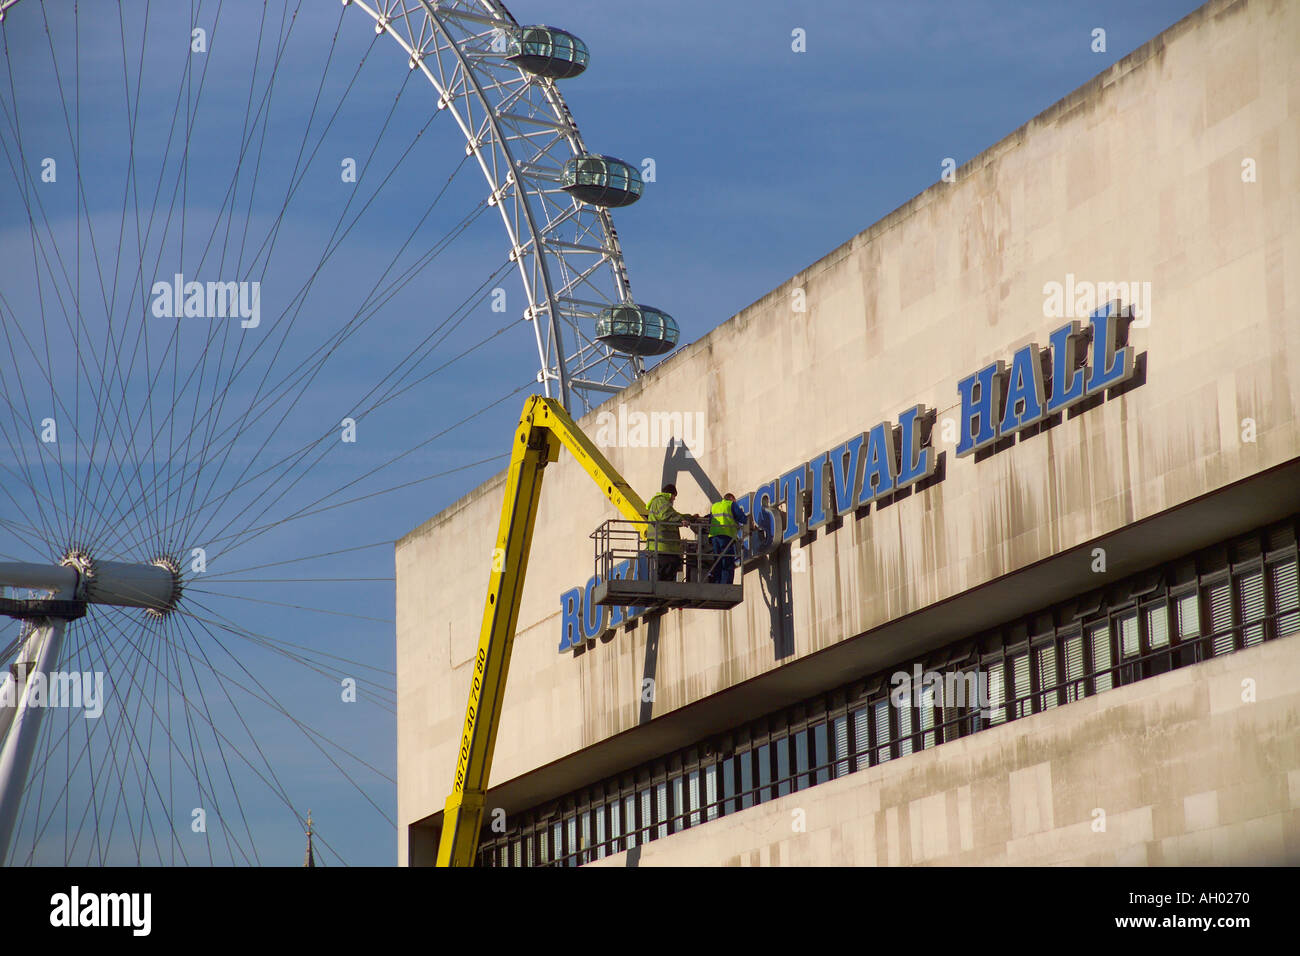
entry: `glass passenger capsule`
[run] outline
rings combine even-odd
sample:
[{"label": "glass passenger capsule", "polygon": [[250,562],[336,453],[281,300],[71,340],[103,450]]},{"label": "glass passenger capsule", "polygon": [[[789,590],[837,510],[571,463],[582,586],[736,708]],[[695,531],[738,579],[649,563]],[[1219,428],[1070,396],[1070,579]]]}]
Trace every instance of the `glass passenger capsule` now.
[{"label": "glass passenger capsule", "polygon": [[597,320],[596,338],[614,350],[624,353],[643,356],[664,355],[676,346],[678,339],[678,326],[674,319],[663,311],[648,305],[626,303],[603,309]]},{"label": "glass passenger capsule", "polygon": [[518,33],[509,39],[507,59],[529,73],[554,79],[565,79],[579,75],[586,69],[589,59],[589,50],[582,40],[567,31],[543,25],[519,27]]},{"label": "glass passenger capsule", "polygon": [[635,166],[613,157],[587,154],[567,159],[564,165],[561,178],[561,188],[582,202],[605,207],[616,207],[629,205],[639,199],[643,188],[640,172]]}]

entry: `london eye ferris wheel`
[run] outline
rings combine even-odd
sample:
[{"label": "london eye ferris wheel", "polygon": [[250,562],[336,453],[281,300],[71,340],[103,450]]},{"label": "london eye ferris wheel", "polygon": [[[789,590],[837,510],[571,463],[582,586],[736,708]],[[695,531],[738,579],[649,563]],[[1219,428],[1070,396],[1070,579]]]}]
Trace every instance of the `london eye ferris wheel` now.
[{"label": "london eye ferris wheel", "polygon": [[634,299],[610,210],[637,201],[644,186],[639,164],[588,150],[559,88],[585,71],[589,50],[573,32],[519,22],[496,0],[345,0],[337,7],[301,0],[99,4],[0,1],[0,155],[8,173],[0,202],[0,614],[0,863],[277,863],[282,833],[294,844],[314,799],[317,859],[347,862],[363,844],[355,820],[393,831],[391,767],[375,737],[390,730],[397,689],[391,662],[392,542],[377,518],[446,476],[500,461],[473,430],[487,412],[527,390],[541,391],[581,414],[621,390],[678,340],[672,317]]}]

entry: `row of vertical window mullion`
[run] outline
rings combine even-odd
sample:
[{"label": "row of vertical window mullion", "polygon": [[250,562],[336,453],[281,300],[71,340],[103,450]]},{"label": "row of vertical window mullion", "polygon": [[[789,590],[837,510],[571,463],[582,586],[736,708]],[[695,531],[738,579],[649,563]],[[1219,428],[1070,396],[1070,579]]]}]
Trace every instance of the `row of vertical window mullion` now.
[{"label": "row of vertical window mullion", "polygon": [[[849,703],[790,729],[756,735],[748,748],[719,761],[693,762],[677,773],[655,773],[649,781],[546,824],[537,824],[530,836],[499,841],[480,857],[491,865],[511,865],[520,839],[540,860],[571,866],[588,856],[596,859],[595,846],[624,849],[840,776],[901,755],[906,736],[913,749],[925,749],[928,736],[937,744],[960,737],[961,707],[931,707],[931,727],[909,697],[907,727],[885,692]],[[1246,628],[1257,627],[1264,641],[1280,634],[1279,616],[1300,613],[1300,608],[1279,608],[1280,578],[1297,559],[1294,544],[1290,555],[1266,557],[1199,577],[1188,588],[1170,587],[1158,599],[1106,612],[1095,620],[1052,628],[1051,637],[1026,640],[1024,650],[989,658],[976,667],[988,673],[1000,668],[1004,720],[1034,713],[1121,685],[1131,663],[1137,679],[1144,679],[1155,654],[1208,644],[1209,654],[1198,653],[1194,660],[1223,653],[1224,638],[1231,639],[1233,652],[1246,646]],[[1250,618],[1245,583],[1253,574],[1259,577],[1258,613]],[[1016,661],[1023,657],[1028,671],[1028,697],[1017,692]],[[1125,626],[1134,628],[1137,655],[1125,654]],[[1197,620],[1189,627],[1182,611],[1193,594]],[[1163,615],[1163,643],[1153,644],[1152,623]],[[1072,673],[1071,642],[1077,640],[1082,673]],[[611,799],[618,804],[622,820],[617,832],[610,817]],[[628,819],[628,800],[641,819]],[[949,709],[960,713],[950,724]],[[593,822],[587,812],[600,814]],[[549,854],[543,852],[549,835]],[[842,735],[835,727],[842,720]]]}]

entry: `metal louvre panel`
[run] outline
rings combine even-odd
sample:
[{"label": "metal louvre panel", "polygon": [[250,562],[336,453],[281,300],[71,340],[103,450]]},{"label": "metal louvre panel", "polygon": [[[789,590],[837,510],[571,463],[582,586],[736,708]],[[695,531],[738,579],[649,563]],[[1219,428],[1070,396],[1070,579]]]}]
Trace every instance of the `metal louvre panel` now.
[{"label": "metal louvre panel", "polygon": [[[1037,650],[1037,664],[1040,688],[1054,688],[1058,680],[1056,668],[1056,647],[1050,643]],[[1059,702],[1057,690],[1052,689],[1040,694],[1039,701],[1039,709],[1048,709],[1058,706]]]},{"label": "metal louvre panel", "polygon": [[1216,656],[1232,651],[1234,647],[1234,637],[1232,631],[1232,612],[1231,589],[1227,581],[1209,587],[1210,629],[1214,636],[1212,653]]},{"label": "metal louvre panel", "polygon": [[889,721],[889,704],[887,700],[882,700],[875,704],[876,762],[883,762],[889,760],[892,755],[891,750],[888,745],[891,739]]},{"label": "metal louvre panel", "polygon": [[655,821],[658,825],[655,833],[660,839],[668,834],[668,826],[667,822],[669,814],[668,805],[668,788],[666,782],[661,782],[655,785]]},{"label": "metal louvre panel", "polygon": [[1200,633],[1199,610],[1199,599],[1196,591],[1178,598],[1176,606],[1178,633],[1180,641],[1186,641],[1197,637]]},{"label": "metal louvre panel", "polygon": [[649,839],[654,817],[652,801],[652,791],[647,788],[640,791],[640,819],[638,830],[643,841]]},{"label": "metal louvre panel", "polygon": [[1085,695],[1083,679],[1085,671],[1082,636],[1078,633],[1065,637],[1063,644],[1063,650],[1066,686],[1066,702],[1071,702],[1079,699]]},{"label": "metal louvre panel", "polygon": [[870,763],[869,757],[870,745],[869,739],[870,731],[870,717],[868,708],[864,707],[853,711],[854,741],[854,752],[859,758],[859,767]]},{"label": "metal louvre panel", "polygon": [[920,748],[924,749],[934,747],[936,743],[935,734],[933,728],[935,724],[934,715],[935,691],[933,687],[927,687],[922,693],[919,711],[919,729],[925,731],[920,738]]},{"label": "metal louvre panel", "polygon": [[849,759],[839,759],[846,758],[849,752],[848,745],[848,720],[847,715],[842,715],[832,720],[834,755],[836,762],[833,769],[835,778],[846,775],[850,772],[851,766]]},{"label": "metal louvre panel", "polygon": [[1264,639],[1265,597],[1263,572],[1260,568],[1240,575],[1237,579],[1237,590],[1243,642],[1247,646],[1262,643]]},{"label": "metal louvre panel", "polygon": [[1011,672],[1012,694],[1015,699],[1013,711],[1016,717],[1024,716],[1032,713],[1030,665],[1028,652],[1010,658]]},{"label": "metal louvre panel", "polygon": [[700,806],[700,791],[699,770],[689,772],[687,779],[687,808],[689,810],[688,823],[691,827],[697,825],[701,822]]},{"label": "metal louvre panel", "polygon": [[712,764],[705,768],[705,795],[704,800],[706,809],[705,814],[705,820],[713,820],[719,815],[717,777],[717,766]]},{"label": "metal louvre panel", "polygon": [[898,736],[900,757],[913,753],[912,726],[913,708],[909,694],[908,703],[898,709],[898,723],[899,731]]},{"label": "metal louvre panel", "polygon": [[1272,598],[1276,616],[1276,636],[1284,636],[1300,632],[1300,587],[1298,587],[1297,560],[1293,558],[1288,561],[1274,565],[1271,569],[1271,580]]},{"label": "metal louvre panel", "polygon": [[629,849],[636,846],[638,842],[638,831],[636,811],[636,799],[630,795],[624,798],[624,827],[627,838],[626,844]]},{"label": "metal louvre panel", "polygon": [[1136,613],[1132,613],[1118,619],[1118,633],[1120,644],[1120,653],[1122,658],[1139,656],[1139,645],[1137,619]]},{"label": "metal louvre panel", "polygon": [[1145,621],[1149,646],[1153,649],[1168,646],[1170,639],[1168,625],[1168,609],[1166,605],[1162,604],[1148,607],[1144,609]]},{"label": "metal louvre panel", "polygon": [[987,666],[988,682],[989,706],[988,723],[993,724],[1000,724],[1006,720],[1005,705],[1005,688],[1003,662],[999,661]]},{"label": "metal louvre panel", "polygon": [[1114,674],[1108,671],[1112,665],[1109,626],[1108,622],[1104,622],[1088,628],[1088,640],[1091,663],[1094,676],[1094,692],[1109,691],[1114,685]]}]

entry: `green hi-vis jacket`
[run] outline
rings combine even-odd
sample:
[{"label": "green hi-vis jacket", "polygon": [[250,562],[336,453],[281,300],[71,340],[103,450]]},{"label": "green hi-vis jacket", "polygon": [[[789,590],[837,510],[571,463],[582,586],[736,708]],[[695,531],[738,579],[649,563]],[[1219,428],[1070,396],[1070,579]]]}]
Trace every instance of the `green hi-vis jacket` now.
[{"label": "green hi-vis jacket", "polygon": [[680,554],[683,549],[678,525],[685,517],[672,507],[670,495],[666,492],[660,492],[652,497],[647,507],[648,524],[643,531],[646,551]]}]

